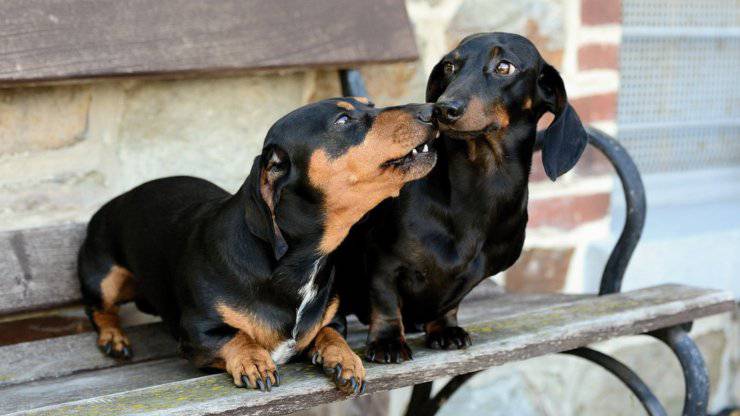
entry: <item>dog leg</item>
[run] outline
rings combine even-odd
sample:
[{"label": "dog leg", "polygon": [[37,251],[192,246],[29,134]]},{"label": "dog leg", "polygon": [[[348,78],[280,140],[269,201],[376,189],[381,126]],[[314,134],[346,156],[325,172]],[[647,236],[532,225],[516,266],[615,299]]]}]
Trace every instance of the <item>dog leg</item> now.
[{"label": "dog leg", "polygon": [[272,386],[279,386],[280,378],[277,368],[268,351],[243,331],[238,331],[233,338],[223,345],[218,352],[219,362],[212,366],[222,368],[232,376],[234,384],[239,387],[258,389],[264,391],[271,391]]},{"label": "dog leg", "polygon": [[100,297],[99,304],[88,309],[88,314],[98,333],[97,346],[107,355],[114,358],[129,359],[134,355],[128,338],[120,326],[119,311],[117,304],[132,300],[134,296],[134,290],[133,275],[127,270],[118,266],[112,266],[110,270],[100,283]]},{"label": "dog leg", "polygon": [[395,281],[387,282],[384,275],[381,279],[374,278],[371,287],[371,308],[370,325],[365,356],[367,361],[380,363],[397,363],[412,359],[412,352],[405,339],[399,299],[395,286]]},{"label": "dog leg", "polygon": [[309,351],[309,356],[311,356],[312,363],[320,365],[323,367],[325,373],[331,377],[341,391],[348,394],[357,393],[363,394],[366,388],[365,375],[365,370],[361,360],[357,354],[352,350],[339,332],[330,326],[326,326],[321,329],[315,338],[313,346]]},{"label": "dog leg", "polygon": [[425,343],[428,348],[447,349],[453,348],[462,349],[472,344],[469,334],[462,328],[458,326],[457,315],[458,308],[456,307],[446,313],[443,317],[425,324],[424,328],[426,335]]}]

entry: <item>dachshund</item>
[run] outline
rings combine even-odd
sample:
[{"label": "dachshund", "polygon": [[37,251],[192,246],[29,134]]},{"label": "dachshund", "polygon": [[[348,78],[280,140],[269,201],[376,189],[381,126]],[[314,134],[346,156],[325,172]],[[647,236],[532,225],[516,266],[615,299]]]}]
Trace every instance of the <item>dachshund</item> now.
[{"label": "dachshund", "polygon": [[380,202],[399,193],[403,185],[428,173],[436,162],[436,154],[427,144],[438,132],[432,122],[433,104],[421,104],[376,108],[363,97],[324,100],[295,110],[277,121],[267,133],[261,154],[254,159],[250,174],[234,195],[203,179],[182,176],[157,179],[134,188],[105,204],[92,218],[78,256],[78,272],[87,313],[98,334],[97,344],[106,355],[123,360],[132,356],[132,348],[119,322],[118,305],[132,300],[140,310],[160,316],[179,343],[183,356],[199,367],[227,371],[236,386],[268,391],[281,382],[277,366],[304,352],[315,358],[346,393],[365,391],[365,371],[361,361],[330,323],[339,306],[329,254],[344,240],[352,225]]},{"label": "dachshund", "polygon": [[426,346],[434,348],[463,348],[471,343],[470,335],[457,324],[458,306],[465,295],[483,280],[510,267],[521,254],[527,222],[528,183],[539,118],[550,111],[556,118],[543,134],[543,161],[546,173],[553,180],[573,167],[587,145],[587,135],[574,109],[569,105],[563,81],[557,70],[544,61],[533,44],[522,36],[505,33],[482,33],[467,37],[433,67],[427,86],[426,100],[435,103],[434,116],[442,135],[434,144],[438,153],[438,162],[429,175],[404,187],[399,198],[385,201],[367,215],[367,219],[354,226],[349,236],[335,253],[338,292],[343,302],[332,326],[346,333],[346,315],[354,313],[363,323],[370,323],[365,358],[372,362],[400,362],[413,356],[405,338],[405,331],[424,331]]}]

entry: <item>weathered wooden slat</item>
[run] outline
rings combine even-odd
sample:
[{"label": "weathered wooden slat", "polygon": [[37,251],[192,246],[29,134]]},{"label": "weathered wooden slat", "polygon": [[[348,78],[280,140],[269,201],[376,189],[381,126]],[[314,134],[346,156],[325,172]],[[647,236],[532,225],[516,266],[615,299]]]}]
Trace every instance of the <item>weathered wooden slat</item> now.
[{"label": "weathered wooden slat", "polygon": [[85,224],[67,224],[58,226],[0,232],[0,314],[30,310],[70,303],[80,299],[79,285],[76,273],[77,252],[84,235]]},{"label": "weathered wooden slat", "polygon": [[[82,334],[12,345],[0,348],[0,387],[33,380],[63,376],[85,370],[94,370],[115,366],[117,362],[100,353],[96,346],[96,335],[92,333]],[[133,362],[140,362],[159,358],[176,356],[178,350],[176,343],[162,324],[147,324],[126,329],[135,351]]]},{"label": "weathered wooden slat", "polygon": [[381,0],[348,2],[340,0],[305,1],[301,0],[212,0],[205,2],[198,0],[5,0],[0,3],[0,83],[34,82],[105,77],[165,75],[303,66],[347,66],[370,62],[388,62],[416,59],[417,53],[414,38],[403,0]]},{"label": "weathered wooden slat", "polygon": [[[78,372],[114,367],[120,364],[104,356],[96,349],[94,333],[85,333],[0,347],[0,387],[42,379],[64,376]],[[502,317],[525,312],[529,313],[577,299],[585,295],[541,294],[502,295],[501,289],[491,282],[485,282],[473,290],[462,304],[459,315],[460,321],[464,323],[471,323],[485,321],[493,316]],[[177,346],[163,325],[159,324],[132,326],[127,332],[131,338],[135,353],[132,363],[175,356],[177,352]],[[349,323],[350,343],[359,347],[363,344],[366,337],[365,327],[355,319],[350,318]],[[132,321],[130,314],[124,314],[124,324]],[[148,315],[134,317],[133,322],[144,320]],[[130,303],[124,308],[129,313],[133,307]]]},{"label": "weathered wooden slat", "polygon": [[[414,384],[445,376],[470,372],[513,361],[565,350],[614,337],[641,333],[693,320],[700,317],[732,310],[735,301],[730,293],[677,285],[664,285],[656,287],[601,297],[574,298],[546,307],[518,310],[504,316],[489,315],[479,322],[466,325],[473,339],[473,346],[465,350],[440,352],[424,348],[421,335],[411,335],[408,340],[415,351],[415,359],[402,365],[368,365],[368,392],[386,390]],[[228,377],[222,374],[204,376],[36,409],[29,414],[77,415],[96,414],[116,415],[133,412],[150,415],[243,414],[280,414],[341,399],[341,394],[315,369],[303,363],[283,365],[284,383],[269,394],[233,388]],[[24,386],[13,386],[16,402],[22,402],[17,389]],[[484,303],[473,303],[480,308],[485,308]],[[57,384],[58,389],[63,389],[65,384]]]}]

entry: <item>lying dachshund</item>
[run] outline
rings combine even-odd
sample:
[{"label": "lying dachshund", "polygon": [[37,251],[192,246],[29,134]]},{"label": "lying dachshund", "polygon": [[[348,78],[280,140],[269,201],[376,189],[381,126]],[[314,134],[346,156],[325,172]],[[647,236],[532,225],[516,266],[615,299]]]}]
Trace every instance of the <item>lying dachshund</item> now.
[{"label": "lying dachshund", "polygon": [[467,37],[434,67],[427,85],[427,101],[436,102],[435,117],[440,126],[441,138],[437,143],[439,160],[432,172],[424,179],[406,185],[398,198],[384,202],[370,213],[367,220],[357,224],[334,255],[337,259],[337,288],[343,303],[333,325],[341,331],[346,330],[344,315],[353,313],[370,325],[366,354],[368,361],[397,362],[411,358],[412,353],[405,341],[404,330],[425,330],[427,346],[447,349],[451,347],[463,348],[470,343],[470,336],[457,324],[457,310],[462,298],[484,279],[506,269],[516,261],[522,249],[527,221],[528,180],[538,119],[546,112],[552,112],[556,118],[544,134],[543,160],[546,172],[553,180],[573,167],[587,144],[587,136],[576,113],[568,103],[562,79],[556,70],[544,61],[532,43],[517,34],[487,33]]},{"label": "lying dachshund", "polygon": [[365,371],[361,361],[334,329],[327,326],[338,308],[339,299],[332,290],[333,274],[327,257],[347,235],[351,226],[383,199],[398,195],[403,184],[429,173],[437,157],[426,145],[438,132],[431,122],[433,105],[425,104],[376,109],[364,98],[331,99],[303,107],[280,119],[268,132],[261,155],[257,157],[243,186],[233,195],[205,180],[189,177],[173,177],[150,181],[110,201],[92,217],[79,256],[78,271],[87,312],[98,333],[98,346],[111,357],[130,358],[133,349],[119,324],[118,305],[132,300],[144,312],[160,315],[180,342],[182,353],[197,366],[227,370],[237,386],[267,390],[280,382],[277,366],[304,350],[315,357],[345,392],[364,390]]}]

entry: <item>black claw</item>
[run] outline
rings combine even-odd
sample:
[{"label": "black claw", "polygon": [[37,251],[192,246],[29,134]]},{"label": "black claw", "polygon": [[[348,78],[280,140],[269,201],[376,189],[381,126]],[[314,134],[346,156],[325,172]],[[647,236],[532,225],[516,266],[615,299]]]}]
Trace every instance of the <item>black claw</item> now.
[{"label": "black claw", "polygon": [[317,363],[318,353],[314,353],[312,357],[312,361],[311,359],[313,365],[316,365]]},{"label": "black claw", "polygon": [[456,345],[458,349],[462,348],[464,345],[464,341],[457,338],[454,340]]},{"label": "black claw", "polygon": [[265,380],[266,387],[266,391],[271,391],[272,384],[271,379],[272,378],[268,376],[270,375],[266,375]]},{"label": "black claw", "polygon": [[384,355],[384,359],[385,363],[390,363],[390,353],[386,351]]},{"label": "black claw", "polygon": [[103,348],[106,355],[111,355],[111,354],[113,347],[111,343],[106,343]]},{"label": "black claw", "polygon": [[243,375],[242,374],[241,379],[244,388],[251,388],[251,385],[247,376]]},{"label": "black claw", "polygon": [[123,357],[129,359],[127,358],[131,358],[133,355],[131,348],[127,346],[124,346],[122,350]]},{"label": "black claw", "polygon": [[371,362],[374,362],[376,354],[375,355],[375,351],[370,352],[369,350],[366,354],[366,359]]},{"label": "black claw", "polygon": [[400,353],[399,351],[395,351],[392,358],[392,362],[394,363],[398,363],[400,358]]},{"label": "black claw", "polygon": [[367,382],[363,381],[360,390],[359,394],[364,394],[366,392]]},{"label": "black claw", "polygon": [[466,342],[468,346],[472,346],[472,341],[470,336],[466,334]]},{"label": "black claw", "polygon": [[354,376],[352,376],[349,380],[350,383],[352,387],[354,392],[358,392],[357,391],[358,384]]},{"label": "black claw", "polygon": [[276,371],[275,369],[274,374],[276,381],[275,386],[280,386],[281,381],[281,377],[277,369]]},{"label": "black claw", "polygon": [[258,390],[265,391],[265,387],[264,383],[262,379],[257,379],[256,382]]},{"label": "black claw", "polygon": [[335,374],[336,381],[340,379],[342,374],[343,368],[341,364],[337,364],[335,367],[336,376]]}]

